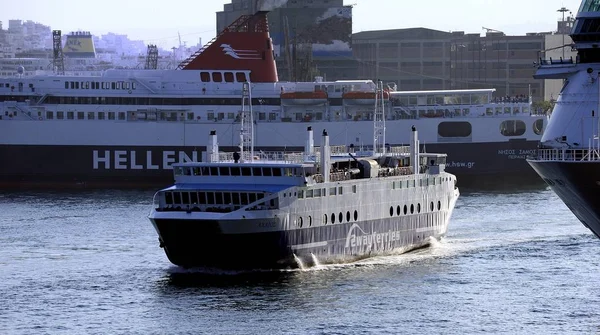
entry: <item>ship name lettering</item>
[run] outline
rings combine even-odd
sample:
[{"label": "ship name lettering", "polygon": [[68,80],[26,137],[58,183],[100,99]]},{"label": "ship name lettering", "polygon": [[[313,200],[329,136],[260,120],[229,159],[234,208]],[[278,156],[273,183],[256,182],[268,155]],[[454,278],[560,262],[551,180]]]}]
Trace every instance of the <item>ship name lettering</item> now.
[{"label": "ship name lettering", "polygon": [[507,149],[501,150],[503,149],[499,150],[498,151],[498,155],[515,155],[516,153],[517,152],[513,149]]},{"label": "ship name lettering", "polygon": [[157,170],[161,169],[166,170],[171,170],[174,163],[193,162],[198,162],[198,152],[193,150],[191,157],[185,151],[162,151],[160,156],[163,160],[159,161],[153,159],[152,151],[146,151],[145,158],[143,154],[139,155],[137,151],[113,150],[93,150],[93,169],[96,170],[102,169],[107,170],[113,169],[118,170]]},{"label": "ship name lettering", "polygon": [[351,248],[365,246],[381,245],[382,244],[398,241],[400,240],[401,233],[398,231],[391,231],[380,233],[376,232],[368,233],[361,229],[357,224],[353,224],[348,233],[345,246],[347,248]]}]

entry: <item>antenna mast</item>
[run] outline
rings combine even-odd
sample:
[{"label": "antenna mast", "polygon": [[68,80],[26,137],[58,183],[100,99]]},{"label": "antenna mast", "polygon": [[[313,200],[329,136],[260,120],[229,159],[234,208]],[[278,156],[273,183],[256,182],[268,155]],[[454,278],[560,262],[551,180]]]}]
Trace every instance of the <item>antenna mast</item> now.
[{"label": "antenna mast", "polygon": [[250,83],[244,81],[242,89],[242,109],[240,113],[240,157],[242,162],[248,162],[252,161],[254,156],[253,137],[253,125],[254,127],[252,108],[252,100]]},{"label": "antenna mast", "polygon": [[381,152],[384,156],[386,152],[385,143],[385,129],[386,131],[385,122],[384,89],[382,80],[377,83],[375,100],[374,123],[374,153],[378,153]]}]

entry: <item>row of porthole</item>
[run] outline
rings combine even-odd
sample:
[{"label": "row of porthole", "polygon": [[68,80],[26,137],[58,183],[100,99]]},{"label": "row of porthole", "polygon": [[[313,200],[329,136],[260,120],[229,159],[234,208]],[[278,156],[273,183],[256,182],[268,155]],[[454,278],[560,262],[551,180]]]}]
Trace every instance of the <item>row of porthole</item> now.
[{"label": "row of porthole", "polygon": [[[408,213],[408,206],[404,204],[403,211],[401,211],[401,208],[399,204],[396,208],[396,215],[399,216],[403,213],[405,215],[409,214]],[[414,204],[410,204],[410,214],[414,214],[415,210],[415,208]],[[394,208],[395,207],[391,206],[389,212],[391,217],[395,216],[394,215]],[[417,205],[417,213],[421,213],[421,205],[419,202]],[[437,207],[437,211],[441,210],[441,201],[438,200]],[[431,202],[430,205],[430,210],[433,212],[435,208],[433,202]]]},{"label": "row of porthole", "polygon": [[[330,217],[326,214],[324,214],[323,219],[323,223],[326,225],[329,221],[332,225],[336,223],[336,215],[335,213],[331,213]],[[338,223],[342,223],[344,219],[344,216],[342,212],[339,212],[338,217],[337,215]],[[297,224],[300,228],[303,227],[304,222],[302,217],[298,217],[297,222]],[[350,211],[347,211],[346,216],[346,222],[351,222],[351,215]],[[354,221],[358,221],[358,213],[356,209],[353,214],[353,217]],[[308,216],[308,227],[312,226],[312,216]]]}]

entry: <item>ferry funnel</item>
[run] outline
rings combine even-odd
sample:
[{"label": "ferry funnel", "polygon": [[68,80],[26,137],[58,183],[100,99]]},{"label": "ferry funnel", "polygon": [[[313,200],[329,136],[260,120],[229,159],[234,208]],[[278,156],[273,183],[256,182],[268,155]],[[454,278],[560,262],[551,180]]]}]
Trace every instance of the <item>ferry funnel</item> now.
[{"label": "ferry funnel", "polygon": [[[178,70],[207,70],[207,76],[211,75],[210,71],[223,71],[231,73],[231,78],[236,78],[237,82],[273,83],[278,81],[278,77],[272,41],[270,36],[267,18],[267,11],[260,11],[255,14],[242,16],[222,31],[211,41],[179,65]],[[218,79],[212,78],[214,82],[223,80],[219,74]],[[249,71],[249,78],[245,78],[244,73]]]}]

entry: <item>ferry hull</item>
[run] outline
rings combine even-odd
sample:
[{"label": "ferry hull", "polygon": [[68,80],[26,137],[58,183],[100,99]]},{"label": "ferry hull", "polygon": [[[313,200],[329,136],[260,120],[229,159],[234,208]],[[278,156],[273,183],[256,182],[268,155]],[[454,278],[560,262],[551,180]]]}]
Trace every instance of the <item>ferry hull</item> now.
[{"label": "ferry hull", "polygon": [[600,162],[591,162],[579,161],[575,162],[555,161],[546,161],[528,160],[529,163],[533,168],[543,179],[582,223],[585,226],[591,230],[596,236],[600,238]]},{"label": "ferry hull", "polygon": [[[114,187],[155,187],[170,184],[172,180],[172,164],[176,162],[201,161],[206,148],[202,146],[100,146],[78,145],[0,145],[0,188],[22,188],[29,187],[38,188],[69,187],[99,188]],[[425,145],[425,150],[431,152],[443,152],[448,154],[448,163],[445,171],[456,175],[460,186],[470,185],[478,186],[491,180],[514,181],[543,184],[543,182],[527,164],[525,156],[534,152],[537,147],[537,141],[509,141],[492,143],[442,143]],[[302,147],[284,147],[259,147],[255,150],[274,151],[302,151]],[[225,151],[232,151],[234,147],[220,147]],[[500,178],[489,178],[495,176]]]},{"label": "ferry hull", "polygon": [[155,218],[150,219],[159,235],[159,240],[168,258],[173,264],[187,268],[194,267],[230,269],[273,269],[306,267],[321,264],[353,262],[368,257],[379,255],[399,254],[429,245],[432,238],[438,239],[445,235],[451,212],[446,210],[430,213],[324,226],[285,230],[277,230],[269,231],[257,228],[255,232],[225,232],[233,224],[255,227],[281,224],[271,219],[234,221],[165,219]]}]

